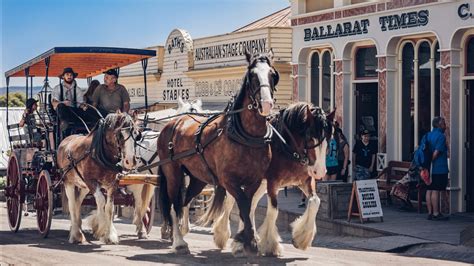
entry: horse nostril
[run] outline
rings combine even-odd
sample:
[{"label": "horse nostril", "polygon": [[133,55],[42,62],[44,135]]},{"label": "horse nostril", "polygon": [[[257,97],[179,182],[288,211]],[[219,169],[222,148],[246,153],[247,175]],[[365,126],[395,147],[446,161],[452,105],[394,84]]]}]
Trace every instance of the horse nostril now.
[{"label": "horse nostril", "polygon": [[126,159],[125,162],[128,166],[130,164],[128,159]]}]

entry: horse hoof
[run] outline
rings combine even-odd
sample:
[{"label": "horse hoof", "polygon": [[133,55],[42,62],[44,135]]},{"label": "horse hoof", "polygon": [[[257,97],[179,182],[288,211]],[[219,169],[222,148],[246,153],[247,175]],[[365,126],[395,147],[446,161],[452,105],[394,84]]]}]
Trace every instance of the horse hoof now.
[{"label": "horse hoof", "polygon": [[247,255],[257,255],[258,251],[257,245],[255,240],[254,240],[248,245],[244,245],[244,248]]},{"label": "horse hoof", "polygon": [[179,246],[175,247],[173,251],[174,251],[175,254],[181,255],[185,255],[190,254],[190,251],[187,245],[182,245],[184,246]]},{"label": "horse hoof", "polygon": [[146,232],[140,232],[137,234],[138,238],[139,239],[148,239],[148,236]]},{"label": "horse hoof", "polygon": [[72,235],[69,239],[69,243],[74,244],[81,244],[86,242],[86,238],[85,238],[84,234],[80,233],[80,234],[73,236]]},{"label": "horse hoof", "polygon": [[117,238],[113,237],[112,238],[108,237],[103,237],[99,240],[102,242],[106,244],[118,244],[119,242],[118,236]]},{"label": "horse hoof", "polygon": [[245,256],[243,243],[239,242],[234,240],[232,243],[232,253],[234,257],[243,257]]}]

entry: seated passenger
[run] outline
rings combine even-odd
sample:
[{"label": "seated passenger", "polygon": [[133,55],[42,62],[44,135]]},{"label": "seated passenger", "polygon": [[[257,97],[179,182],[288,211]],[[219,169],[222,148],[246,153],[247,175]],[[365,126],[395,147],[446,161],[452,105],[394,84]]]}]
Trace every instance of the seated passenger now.
[{"label": "seated passenger", "polygon": [[32,98],[29,98],[26,102],[26,107],[22,116],[22,118],[19,123],[19,127],[24,127],[26,125],[27,132],[31,141],[31,143],[35,145],[39,145],[42,141],[41,134],[37,129],[35,113],[37,109],[37,103],[38,101]]},{"label": "seated passenger", "polygon": [[60,126],[63,136],[71,135],[77,126],[82,127],[84,125],[80,119],[81,119],[88,125],[94,125],[100,117],[92,110],[78,108],[84,101],[84,92],[77,84],[75,80],[78,74],[74,72],[72,68],[69,67],[64,69],[61,75],[62,81],[58,85],[53,88],[52,95],[52,104],[58,115],[60,122]]},{"label": "seated passenger", "polygon": [[84,95],[84,101],[86,104],[93,105],[92,94],[93,96],[94,92],[96,89],[100,84],[101,83],[97,80],[92,80],[87,91]]},{"label": "seated passenger", "polygon": [[116,112],[118,109],[122,112],[129,112],[130,108],[130,98],[128,92],[124,86],[117,83],[118,75],[117,71],[112,69],[105,72],[104,80],[104,84],[99,85],[94,92],[92,99],[94,104],[93,105],[98,108],[105,118],[107,114]]}]

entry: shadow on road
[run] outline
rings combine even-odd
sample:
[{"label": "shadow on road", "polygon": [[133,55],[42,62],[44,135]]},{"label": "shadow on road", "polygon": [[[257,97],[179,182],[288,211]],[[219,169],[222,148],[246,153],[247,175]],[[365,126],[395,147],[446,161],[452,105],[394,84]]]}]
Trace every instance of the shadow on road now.
[{"label": "shadow on road", "polygon": [[217,264],[222,265],[227,263],[232,265],[241,264],[258,264],[281,265],[296,263],[299,261],[305,261],[309,259],[305,258],[289,258],[267,257],[253,256],[235,257],[229,252],[223,252],[218,249],[211,249],[194,254],[182,255],[178,255],[171,252],[166,254],[141,254],[129,257],[126,259],[133,261],[147,261],[157,263],[200,264]]}]

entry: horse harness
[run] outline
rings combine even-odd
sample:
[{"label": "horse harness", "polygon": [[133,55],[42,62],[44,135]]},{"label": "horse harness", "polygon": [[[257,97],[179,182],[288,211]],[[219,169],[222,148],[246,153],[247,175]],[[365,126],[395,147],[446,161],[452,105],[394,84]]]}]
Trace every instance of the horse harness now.
[{"label": "horse harness", "polygon": [[[98,127],[97,131],[94,136],[90,147],[85,152],[83,155],[76,159],[72,155],[71,150],[67,150],[66,157],[69,161],[69,165],[65,168],[59,169],[61,176],[61,181],[63,180],[65,175],[74,168],[75,171],[81,179],[81,180],[85,182],[85,179],[77,167],[80,162],[84,160],[87,156],[91,155],[94,160],[101,165],[115,172],[122,172],[123,168],[119,165],[109,162],[102,150],[102,144],[100,141],[105,138],[104,134],[105,130],[105,120],[101,118],[98,122]],[[121,158],[122,151],[119,146],[119,153],[113,157],[117,158]],[[127,141],[133,134],[130,132],[129,136],[123,141]],[[115,134],[116,139],[117,143],[120,143],[119,137]],[[127,128],[121,128],[120,131],[123,130],[130,129],[131,127]],[[99,151],[95,148],[92,147],[99,147]],[[136,141],[134,137],[135,143]]]},{"label": "horse harness", "polygon": [[287,157],[304,165],[308,165],[309,163],[308,150],[314,149],[321,145],[321,140],[316,144],[309,146],[307,142],[308,136],[310,133],[308,132],[309,128],[305,130],[304,146],[300,151],[296,141],[293,135],[284,121],[279,119],[281,117],[275,117],[276,121],[287,134],[289,137],[291,142],[294,149],[288,144],[280,133],[270,124],[271,127],[281,141],[283,145],[282,151],[286,154]]}]

